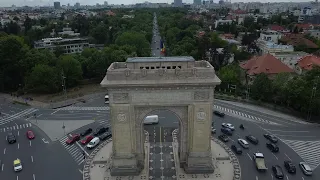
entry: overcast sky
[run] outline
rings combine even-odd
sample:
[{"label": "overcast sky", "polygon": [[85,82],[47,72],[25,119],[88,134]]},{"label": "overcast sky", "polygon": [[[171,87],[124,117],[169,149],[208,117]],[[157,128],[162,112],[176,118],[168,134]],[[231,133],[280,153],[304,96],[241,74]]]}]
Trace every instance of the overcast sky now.
[{"label": "overcast sky", "polygon": [[[52,6],[54,1],[60,1],[62,6],[63,5],[67,5],[69,3],[71,4],[69,5],[73,5],[77,2],[78,2],[83,5],[93,5],[97,3],[103,4],[104,0],[0,0],[0,7],[8,7],[13,5],[20,6],[29,5],[27,6],[46,5],[50,5]],[[132,4],[139,3],[147,1],[145,0],[108,0],[106,1],[110,4]],[[171,3],[174,1],[172,0],[148,0],[150,2],[155,2],[153,3],[160,2],[167,3]],[[269,0],[269,2],[277,2],[284,1],[288,2],[293,1],[297,2],[298,0]],[[232,0],[232,2],[247,2],[251,0],[249,0]],[[183,2],[189,3],[193,2],[193,0],[183,0]],[[263,0],[259,2],[265,2],[267,1]],[[301,1],[308,1],[310,0],[299,0]],[[214,0],[214,2],[218,2],[218,0]],[[260,0],[255,0],[258,1]]]}]

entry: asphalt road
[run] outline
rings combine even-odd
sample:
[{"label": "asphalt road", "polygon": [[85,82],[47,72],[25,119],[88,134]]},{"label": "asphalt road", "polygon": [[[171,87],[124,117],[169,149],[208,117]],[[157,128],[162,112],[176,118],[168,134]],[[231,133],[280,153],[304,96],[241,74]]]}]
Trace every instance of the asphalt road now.
[{"label": "asphalt road", "polygon": [[162,57],[164,55],[161,52],[160,46],[161,36],[160,38],[159,28],[157,22],[156,16],[154,16],[154,18],[153,25],[154,23],[153,30],[153,35],[151,45],[152,52],[152,56],[158,57]]},{"label": "asphalt road", "polygon": [[161,110],[152,112],[153,115],[159,115],[159,123],[155,125],[145,125],[144,129],[149,132],[150,151],[149,158],[150,162],[149,169],[149,174],[150,178],[155,179],[175,179],[176,172],[175,167],[172,144],[173,139],[172,134],[173,130],[179,128],[179,121],[177,117],[172,112],[165,110]]},{"label": "asphalt road", "polygon": [[[254,145],[249,142],[249,149],[243,149],[243,154],[238,156],[241,167],[242,175],[242,179],[269,180],[276,179],[271,170],[272,165],[278,165],[282,166],[284,171],[286,180],[298,180],[319,179],[320,175],[319,167],[315,169],[312,177],[304,176],[298,165],[299,162],[304,161],[300,156],[308,157],[309,158],[303,158],[310,164],[318,164],[320,155],[313,152],[320,148],[312,145],[308,149],[307,145],[300,150],[299,149],[300,157],[296,152],[285,143],[283,143],[287,141],[282,137],[277,136],[282,139],[276,144],[279,146],[280,150],[278,153],[273,153],[268,149],[266,147],[266,142],[268,142],[263,136],[264,133],[270,133],[270,131],[273,135],[275,131],[285,133],[290,133],[293,135],[298,135],[294,141],[300,146],[299,141],[311,140],[308,138],[302,136],[307,136],[307,132],[301,133],[304,134],[299,136],[298,131],[302,131],[299,129],[293,129],[296,127],[286,128],[281,126],[263,125],[260,124],[238,119],[231,116],[226,115],[223,119],[214,115],[213,118],[217,132],[214,136],[216,137],[222,133],[220,131],[222,122],[232,123],[236,129],[233,136],[230,137],[230,141],[226,143],[230,146],[235,143],[238,147],[237,139],[241,138],[244,139],[246,138],[244,137],[251,134],[259,139],[259,145]],[[270,168],[264,173],[259,173],[256,169],[253,162],[252,157],[254,152],[261,152],[264,154],[267,167]],[[284,160],[292,160],[295,165],[297,169],[297,173],[294,175],[288,174],[283,166]],[[238,129],[241,123],[245,126],[245,130]],[[311,153],[315,156],[310,159],[310,155],[307,153]]]}]

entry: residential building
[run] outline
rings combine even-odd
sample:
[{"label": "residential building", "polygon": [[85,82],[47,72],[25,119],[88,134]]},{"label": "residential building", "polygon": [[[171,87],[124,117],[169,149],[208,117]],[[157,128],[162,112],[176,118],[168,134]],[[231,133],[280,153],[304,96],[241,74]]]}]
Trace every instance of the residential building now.
[{"label": "residential building", "polygon": [[266,27],[265,30],[265,31],[270,32],[275,32],[282,33],[291,32],[282,26],[276,25],[270,25]]},{"label": "residential building", "polygon": [[182,1],[183,0],[174,0],[174,6],[177,7],[182,7],[183,6]]},{"label": "residential building", "polygon": [[308,53],[300,51],[294,51],[292,52],[281,52],[269,53],[272,55],[276,58],[280,60],[281,62],[285,64],[292,69],[295,70],[296,63],[302,58],[309,55]]},{"label": "residential building", "polygon": [[277,44],[271,41],[259,40],[257,41],[257,45],[261,51],[261,54],[276,53],[282,52],[283,53],[293,52],[294,51],[294,47],[291,45],[287,45]]},{"label": "residential building", "polygon": [[193,3],[195,5],[201,5],[201,0],[194,0]]},{"label": "residential building", "polygon": [[315,66],[320,66],[320,58],[316,56],[312,55],[308,55],[310,56],[306,56],[300,59],[295,65],[296,69],[295,69],[298,74],[301,74],[312,69]]},{"label": "residential building", "polygon": [[44,39],[37,41],[34,42],[34,48],[39,49],[47,49],[51,51],[54,51],[57,47],[61,47],[64,51],[65,54],[81,53],[82,52],[84,48],[89,48],[90,46],[88,39],[84,38],[74,38],[70,39],[56,38],[47,38],[45,39]]},{"label": "residential building", "polygon": [[305,38],[303,34],[296,34],[292,33],[290,34],[286,34],[284,37],[283,35],[279,41],[285,44],[291,45],[295,47],[297,47],[301,46],[305,47],[309,49],[317,49],[318,47],[318,45],[317,45],[310,40]]},{"label": "residential building", "polygon": [[249,60],[240,64],[240,66],[244,71],[246,79],[248,84],[252,84],[256,76],[262,73],[264,73],[268,75],[268,77],[272,79],[277,74],[285,72],[292,73],[294,73],[294,70],[293,70],[276,58],[270,54],[264,54],[266,55],[259,56],[255,56],[253,57]]},{"label": "residential building", "polygon": [[80,33],[75,33],[73,30],[72,32],[72,28],[66,27],[62,29],[62,32],[58,32],[58,34],[61,36],[66,35],[76,37],[76,36],[80,36]]},{"label": "residential building", "polygon": [[234,21],[230,20],[226,20],[220,19],[221,20],[216,20],[215,23],[215,27],[216,29],[219,25],[224,24],[230,24]]},{"label": "residential building", "polygon": [[60,2],[54,2],[54,8],[56,9],[60,9],[61,7]]},{"label": "residential building", "polygon": [[277,44],[279,39],[281,39],[282,35],[282,33],[272,30],[266,30],[268,31],[264,31],[260,33],[260,38],[259,38],[260,40],[272,42]]},{"label": "residential building", "polygon": [[320,30],[308,30],[304,32],[307,34],[308,34],[313,37],[317,39],[320,39]]}]

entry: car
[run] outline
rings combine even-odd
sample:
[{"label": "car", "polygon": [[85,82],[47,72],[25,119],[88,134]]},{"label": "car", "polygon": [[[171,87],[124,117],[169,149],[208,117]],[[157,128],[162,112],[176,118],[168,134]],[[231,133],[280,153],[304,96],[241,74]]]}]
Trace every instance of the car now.
[{"label": "car", "polygon": [[275,166],[272,166],[272,170],[274,174],[275,177],[279,179],[283,179],[284,178],[284,174],[282,169],[281,166],[277,165],[273,165]]},{"label": "car", "polygon": [[75,143],[75,142],[80,140],[80,135],[79,134],[75,134],[73,135],[71,136],[73,137],[68,138],[66,142],[66,144],[70,145],[74,143]]},{"label": "car", "polygon": [[211,133],[214,134],[216,133],[216,128],[215,130],[212,126],[211,131]]},{"label": "car", "polygon": [[221,128],[221,132],[227,135],[232,136],[232,134],[233,134],[231,129],[227,128],[223,128],[225,127]]},{"label": "car", "polygon": [[263,136],[267,139],[273,143],[277,143],[278,141],[278,140],[274,135],[268,134],[264,134]]},{"label": "car", "polygon": [[229,140],[228,136],[224,135],[219,135],[218,137],[221,141],[226,142],[230,141]]},{"label": "car", "polygon": [[9,144],[12,144],[16,142],[16,138],[14,134],[11,132],[9,132],[7,136],[7,140]]},{"label": "car", "polygon": [[222,127],[228,128],[232,130],[233,132],[235,130],[234,126],[230,123],[222,123]]},{"label": "car", "polygon": [[108,139],[112,137],[112,133],[108,131],[108,132],[105,133],[99,136],[99,139],[102,141]]},{"label": "car", "polygon": [[246,135],[246,139],[252,143],[252,144],[257,145],[259,142],[257,138],[252,135],[248,135],[247,137]]},{"label": "car", "polygon": [[272,143],[266,143],[267,148],[269,149],[273,152],[279,152],[279,148],[276,144]]},{"label": "car", "polygon": [[218,116],[220,117],[224,117],[226,115],[223,113],[215,110],[213,113]]},{"label": "car", "polygon": [[109,127],[103,127],[101,126],[97,128],[94,133],[94,136],[98,136],[108,131],[109,129]]},{"label": "car", "polygon": [[231,148],[236,154],[241,155],[242,153],[242,149],[241,148],[236,146],[237,145],[232,145]]},{"label": "car", "polygon": [[299,165],[302,171],[305,175],[310,176],[312,175],[312,170],[309,165],[305,162],[300,162]]},{"label": "car", "polygon": [[93,129],[89,128],[87,129],[81,133],[80,134],[81,136],[85,136],[91,133],[93,131],[91,130]]},{"label": "car", "polygon": [[246,140],[242,139],[238,139],[238,142],[243,148],[248,149],[249,148],[249,144]]},{"label": "car", "polygon": [[91,141],[94,137],[89,135],[90,136],[87,136],[79,142],[81,142],[81,144],[85,145]]},{"label": "car", "polygon": [[30,131],[27,131],[26,135],[29,140],[30,138],[30,140],[35,138],[35,136],[33,132],[34,131],[28,130]]},{"label": "car", "polygon": [[295,166],[291,161],[287,160],[285,161],[284,162],[284,166],[288,172],[288,173],[295,174],[296,172],[296,167]]},{"label": "car", "polygon": [[22,170],[22,164],[20,159],[17,159],[13,161],[13,165],[15,173],[16,172],[18,172]]}]

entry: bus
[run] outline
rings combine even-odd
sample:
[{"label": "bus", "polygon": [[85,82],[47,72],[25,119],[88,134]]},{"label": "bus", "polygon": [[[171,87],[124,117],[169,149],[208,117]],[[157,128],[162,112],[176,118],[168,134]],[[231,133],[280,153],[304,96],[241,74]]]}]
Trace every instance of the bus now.
[{"label": "bus", "polygon": [[109,104],[109,96],[107,95],[105,95],[105,104]]}]

